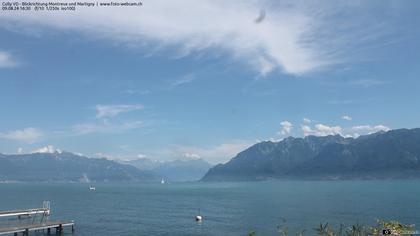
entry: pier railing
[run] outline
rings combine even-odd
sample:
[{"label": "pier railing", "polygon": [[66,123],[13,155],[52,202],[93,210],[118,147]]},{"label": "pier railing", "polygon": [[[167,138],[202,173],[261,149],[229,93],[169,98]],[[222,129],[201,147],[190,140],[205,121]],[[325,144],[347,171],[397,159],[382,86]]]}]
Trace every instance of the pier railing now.
[{"label": "pier railing", "polygon": [[65,227],[71,227],[72,233],[74,230],[74,221],[50,221],[49,217],[51,213],[49,201],[43,201],[43,208],[37,208],[17,210],[0,211],[0,235],[4,235],[11,234],[16,235],[19,233],[23,233],[23,235],[29,235],[29,232],[35,231],[46,230],[49,234],[51,231],[51,229],[55,229],[56,233],[62,233]]}]

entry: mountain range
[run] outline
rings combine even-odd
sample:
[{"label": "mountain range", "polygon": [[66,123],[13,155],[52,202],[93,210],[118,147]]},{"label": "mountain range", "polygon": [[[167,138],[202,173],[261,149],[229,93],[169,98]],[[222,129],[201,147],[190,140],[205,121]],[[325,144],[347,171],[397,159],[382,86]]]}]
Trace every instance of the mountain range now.
[{"label": "mountain range", "polygon": [[217,165],[209,170],[203,178],[202,181],[232,181],[278,179],[377,179],[400,178],[420,178],[420,128],[416,129],[401,129],[361,136],[357,138],[345,138],[339,135],[331,136],[307,136],[303,138],[296,138],[290,137],[278,142],[264,142],[258,143],[243,151],[226,163]]},{"label": "mountain range", "polygon": [[144,158],[122,162],[113,161],[103,158],[90,158],[68,152],[57,151],[7,155],[0,153],[0,182],[16,181],[57,182],[97,182],[120,181],[157,181],[164,178],[170,181],[192,181],[201,179],[203,181],[233,181],[279,179],[380,179],[403,178],[420,178],[420,128],[415,129],[401,129],[361,136],[357,138],[345,138],[339,135],[331,136],[308,136],[301,138],[288,137],[278,142],[269,141],[258,143],[239,153],[227,163],[213,166],[201,159],[160,162]]},{"label": "mountain range", "polygon": [[0,154],[0,182],[11,182],[15,181],[22,182],[107,182],[118,181],[122,182],[143,181],[159,181],[162,177],[169,181],[195,181],[201,179],[208,170],[210,169],[211,165],[202,159],[184,160],[179,160],[164,162],[156,161],[144,158],[128,161],[115,161],[102,158],[90,158],[69,152],[62,152],[50,148],[33,153],[8,155],[4,154]]},{"label": "mountain range", "polygon": [[68,152],[56,152],[49,153],[41,153],[19,154],[10,155],[0,154],[0,182],[12,181],[35,182],[97,182],[120,181],[155,181],[159,179],[153,172],[140,170],[132,166],[122,164],[103,158],[90,158],[78,155]]}]

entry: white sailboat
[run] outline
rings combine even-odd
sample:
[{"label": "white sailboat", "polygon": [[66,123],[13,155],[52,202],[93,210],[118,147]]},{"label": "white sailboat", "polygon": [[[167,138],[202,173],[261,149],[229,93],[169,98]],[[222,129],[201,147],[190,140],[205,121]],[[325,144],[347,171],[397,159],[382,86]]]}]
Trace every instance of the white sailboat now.
[{"label": "white sailboat", "polygon": [[92,186],[90,186],[89,189],[91,191],[95,191],[96,189],[96,187]]},{"label": "white sailboat", "polygon": [[196,214],[195,220],[198,222],[202,222],[203,218],[201,214],[201,209],[199,209],[198,214],[197,216]]}]

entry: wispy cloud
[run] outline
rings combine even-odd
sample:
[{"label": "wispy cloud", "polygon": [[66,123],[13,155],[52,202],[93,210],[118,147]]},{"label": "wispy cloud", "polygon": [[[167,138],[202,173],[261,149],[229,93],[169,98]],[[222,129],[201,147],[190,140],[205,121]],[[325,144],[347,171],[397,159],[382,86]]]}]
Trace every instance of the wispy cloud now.
[{"label": "wispy cloud", "polygon": [[347,121],[351,121],[352,119],[352,117],[347,115],[344,115],[340,118]]},{"label": "wispy cloud", "polygon": [[[294,75],[300,75],[325,68],[334,64],[346,61],[344,57],[352,52],[351,48],[371,41],[378,37],[380,30],[372,30],[375,24],[367,24],[364,17],[365,23],[361,28],[357,17],[330,19],[343,9],[350,8],[350,4],[339,3],[329,4],[301,4],[297,1],[288,1],[274,4],[268,1],[249,1],[245,2],[216,0],[198,1],[194,0],[172,1],[157,0],[149,1],[145,0],[142,8],[81,8],[71,14],[48,14],[48,12],[39,12],[35,14],[19,11],[8,11],[0,15],[1,21],[7,23],[19,23],[17,25],[32,29],[44,26],[60,30],[70,30],[82,32],[93,37],[101,37],[122,42],[128,45],[138,45],[145,48],[152,48],[152,53],[157,48],[178,48],[181,55],[204,52],[219,55],[227,55],[234,60],[243,61],[250,65],[262,75],[266,75],[275,70]],[[265,19],[257,24],[255,20],[260,14],[261,9],[265,9]],[[338,20],[345,29],[338,32],[336,28]]]},{"label": "wispy cloud", "polygon": [[361,135],[374,133],[380,131],[389,131],[390,129],[389,127],[381,124],[377,125],[361,125],[349,127],[345,127],[330,125],[320,124],[316,124],[313,128],[308,124],[304,124],[300,126],[304,136],[312,135],[316,136],[339,135],[346,137],[353,137],[355,138]]},{"label": "wispy cloud", "polygon": [[73,125],[71,128],[73,132],[77,135],[82,135],[96,133],[118,133],[130,130],[137,129],[144,127],[144,122],[140,121],[132,121],[119,123],[115,123],[105,120],[100,123],[84,123]]},{"label": "wispy cloud", "polygon": [[342,128],[339,126],[330,126],[322,124],[316,124],[314,128],[312,128],[308,125],[303,125],[301,126],[304,136],[312,135],[317,136],[338,135],[336,134],[342,135]]},{"label": "wispy cloud", "polygon": [[17,63],[8,52],[0,51],[0,68],[4,68],[13,67],[17,66]]},{"label": "wispy cloud", "polygon": [[173,87],[182,85],[190,83],[197,78],[196,77],[194,74],[187,74],[176,80],[171,84]]},{"label": "wispy cloud", "polygon": [[185,153],[181,155],[186,159],[199,159],[200,157],[200,155],[199,154],[191,153]]},{"label": "wispy cloud", "polygon": [[98,158],[103,158],[111,160],[118,159],[123,159],[121,158],[117,158],[113,155],[105,153],[99,152],[98,152],[93,155]]},{"label": "wispy cloud", "polygon": [[381,131],[387,131],[391,130],[389,127],[381,124],[377,125],[360,125],[351,127],[346,129],[346,133],[345,136],[347,137],[351,137],[356,138],[360,136],[361,135],[363,135],[375,133]]},{"label": "wispy cloud", "polygon": [[202,158],[212,163],[216,163],[225,162],[229,160],[237,154],[253,144],[254,142],[247,141],[243,140],[238,140],[236,141],[228,142],[213,146],[207,147],[190,146],[178,145],[168,151],[175,158],[186,158],[184,157],[193,158]]},{"label": "wispy cloud", "polygon": [[355,79],[357,80],[352,80],[348,83],[351,85],[357,86],[365,88],[368,88],[376,86],[384,85],[389,83],[389,81],[387,81],[376,79]]},{"label": "wispy cloud", "polygon": [[141,153],[136,156],[139,158],[147,158],[147,156],[148,155],[144,154]]},{"label": "wispy cloud", "polygon": [[279,130],[279,134],[284,135],[289,135],[291,133],[293,126],[293,124],[291,122],[287,121],[283,121],[280,123],[282,127],[280,131]]},{"label": "wispy cloud", "polygon": [[28,143],[34,143],[39,141],[43,138],[44,134],[42,131],[36,128],[29,127],[21,130],[17,130],[9,131],[4,133],[0,133],[0,138],[13,140]]},{"label": "wispy cloud", "polygon": [[97,133],[105,134],[112,133],[121,133],[127,131],[141,128],[145,126],[144,122],[140,120],[122,121],[116,118],[120,114],[134,111],[143,109],[143,105],[139,104],[121,104],[117,105],[95,105],[96,113],[96,119],[92,122],[82,122],[71,126],[68,132],[72,135],[83,135]]},{"label": "wispy cloud", "polygon": [[313,121],[311,119],[307,118],[303,118],[303,123],[305,124],[309,124]]},{"label": "wispy cloud", "polygon": [[373,125],[375,126],[369,125],[364,125],[354,126],[353,125],[352,130],[357,131],[364,131],[370,133],[381,131],[389,131],[390,129],[390,128],[384,125],[380,124],[381,125]]},{"label": "wispy cloud", "polygon": [[62,152],[61,150],[56,148],[52,145],[46,145],[48,146],[41,147],[30,152],[31,153],[57,153],[55,152],[60,153]]},{"label": "wispy cloud", "polygon": [[97,113],[96,117],[99,118],[105,118],[114,117],[122,113],[143,109],[143,105],[139,104],[123,104],[119,105],[96,105],[96,109]]},{"label": "wispy cloud", "polygon": [[143,90],[127,89],[123,91],[122,92],[122,93],[132,95],[138,94],[139,95],[146,95],[151,93],[151,91],[147,89]]},{"label": "wispy cloud", "polygon": [[362,101],[347,99],[343,99],[345,100],[333,100],[327,101],[327,104],[334,105],[347,105],[356,103],[360,103]]}]

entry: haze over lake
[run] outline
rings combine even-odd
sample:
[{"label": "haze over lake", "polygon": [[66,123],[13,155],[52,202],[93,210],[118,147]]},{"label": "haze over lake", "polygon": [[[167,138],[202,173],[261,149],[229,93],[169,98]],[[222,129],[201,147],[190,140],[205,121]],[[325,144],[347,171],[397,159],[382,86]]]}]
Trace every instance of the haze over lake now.
[{"label": "haze over lake", "polygon": [[[411,180],[389,181],[284,181],[205,183],[171,183],[162,185],[158,183],[106,184],[96,184],[96,191],[89,191],[89,185],[82,184],[0,184],[0,209],[13,209],[39,207],[44,199],[52,202],[52,214],[50,218],[76,220],[76,230],[74,235],[82,236],[95,235],[240,235],[245,235],[255,229],[259,235],[278,235],[275,228],[286,219],[291,233],[305,228],[310,236],[313,228],[320,223],[330,222],[330,224],[349,223],[375,223],[375,219],[398,220],[405,223],[420,224],[418,197],[420,194],[420,186],[418,181]],[[200,207],[204,220],[201,224],[197,224],[194,219]]]}]

